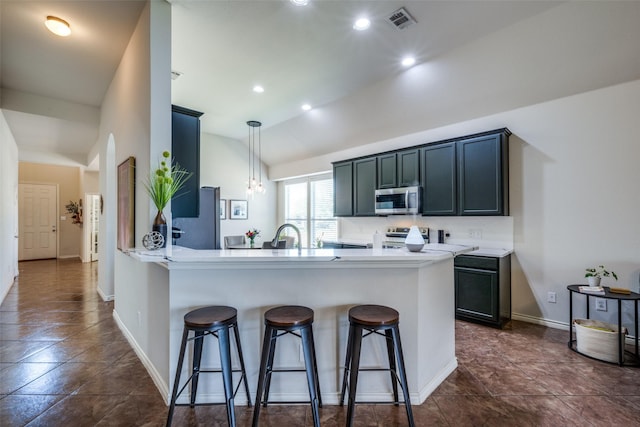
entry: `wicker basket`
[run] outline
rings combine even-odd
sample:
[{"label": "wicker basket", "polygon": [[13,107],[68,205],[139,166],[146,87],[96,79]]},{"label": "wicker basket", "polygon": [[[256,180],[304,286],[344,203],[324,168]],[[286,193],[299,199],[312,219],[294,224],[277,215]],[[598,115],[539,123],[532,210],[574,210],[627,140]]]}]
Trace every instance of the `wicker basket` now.
[{"label": "wicker basket", "polygon": [[585,355],[601,360],[614,363],[618,363],[619,359],[619,345],[622,340],[622,348],[624,352],[625,336],[628,330],[623,327],[621,332],[617,331],[619,326],[591,319],[575,319],[574,322],[576,333],[576,339],[577,351]]}]

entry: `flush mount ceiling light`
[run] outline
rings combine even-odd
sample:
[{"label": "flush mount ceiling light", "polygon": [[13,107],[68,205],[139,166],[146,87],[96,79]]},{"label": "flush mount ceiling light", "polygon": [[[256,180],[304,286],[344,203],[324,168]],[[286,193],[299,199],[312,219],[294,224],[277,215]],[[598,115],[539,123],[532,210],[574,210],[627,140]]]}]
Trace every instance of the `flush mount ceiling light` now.
[{"label": "flush mount ceiling light", "polygon": [[45,26],[54,34],[64,37],[69,36],[71,32],[70,26],[68,22],[60,18],[53,16],[47,16],[45,22]]},{"label": "flush mount ceiling light", "polygon": [[[262,183],[261,174],[262,165],[261,156],[261,145],[260,130],[262,123],[258,121],[251,120],[246,122],[249,130],[249,179],[247,187],[247,195],[252,195],[256,193],[264,193],[266,190]],[[256,179],[255,172],[257,160],[259,168],[259,174],[258,179]],[[258,148],[258,155],[256,160],[256,141]],[[257,140],[256,139],[256,128],[258,129]]]},{"label": "flush mount ceiling light", "polygon": [[369,28],[371,23],[369,19],[365,17],[361,17],[356,20],[353,25],[353,29],[357,30],[358,31],[363,31]]},{"label": "flush mount ceiling light", "polygon": [[262,93],[264,92],[264,88],[263,87],[259,85],[255,85],[253,88],[253,91],[257,93]]},{"label": "flush mount ceiling light", "polygon": [[307,104],[304,104],[301,106],[302,110],[307,111],[311,110],[312,109],[311,105]]},{"label": "flush mount ceiling light", "polygon": [[414,57],[409,56],[402,58],[401,64],[405,67],[409,67],[415,64],[416,61]]},{"label": "flush mount ceiling light", "polygon": [[308,5],[309,0],[290,0],[291,3],[297,6],[304,6]]}]

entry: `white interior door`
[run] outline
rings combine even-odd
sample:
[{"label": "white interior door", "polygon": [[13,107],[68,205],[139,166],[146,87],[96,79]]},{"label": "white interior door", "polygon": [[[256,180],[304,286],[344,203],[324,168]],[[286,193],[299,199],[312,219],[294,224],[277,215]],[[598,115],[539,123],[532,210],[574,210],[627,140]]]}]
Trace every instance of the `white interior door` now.
[{"label": "white interior door", "polygon": [[18,260],[27,260],[53,258],[57,257],[56,221],[57,217],[57,189],[56,185],[40,184],[21,184],[19,186],[19,247]]},{"label": "white interior door", "polygon": [[89,237],[90,241],[89,245],[90,261],[97,261],[98,259],[99,228],[100,206],[100,195],[91,194],[87,196],[88,200],[89,220],[90,233]]}]

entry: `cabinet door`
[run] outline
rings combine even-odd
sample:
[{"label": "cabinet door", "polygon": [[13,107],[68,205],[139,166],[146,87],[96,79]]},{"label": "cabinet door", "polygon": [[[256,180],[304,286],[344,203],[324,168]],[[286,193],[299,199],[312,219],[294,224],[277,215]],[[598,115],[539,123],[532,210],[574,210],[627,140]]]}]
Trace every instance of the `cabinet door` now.
[{"label": "cabinet door", "polygon": [[420,160],[420,153],[419,149],[414,149],[397,152],[398,187],[400,187],[420,185],[420,170],[419,166]]},{"label": "cabinet door", "polygon": [[454,141],[449,143],[437,144],[425,147],[422,150],[423,186],[423,204],[422,211],[423,215],[437,216],[456,215],[457,211],[456,168],[456,146]]},{"label": "cabinet door", "polygon": [[354,216],[375,216],[375,196],[377,161],[376,157],[372,157],[364,159],[353,161],[354,175]]},{"label": "cabinet door", "polygon": [[333,175],[334,183],[334,216],[353,216],[353,163],[349,161],[349,162],[334,164],[334,171]]},{"label": "cabinet door", "polygon": [[504,148],[502,134],[498,134],[459,141],[457,146],[458,156],[458,195],[460,215],[503,215],[508,214],[506,207],[506,198],[508,191],[506,187],[506,175],[503,169],[504,165],[503,158],[506,154],[506,143]]},{"label": "cabinet door", "polygon": [[494,322],[499,322],[499,301],[498,276],[497,272],[455,267],[455,305],[456,315],[466,317]]},{"label": "cabinet door", "polygon": [[193,174],[186,182],[182,190],[175,194],[171,202],[171,213],[174,218],[197,218],[199,214],[199,188],[200,184],[199,177],[200,155],[200,117],[203,113],[172,105],[172,155],[174,162]]},{"label": "cabinet door", "polygon": [[377,188],[381,189],[398,187],[397,174],[397,157],[396,153],[385,154],[377,156],[377,166],[378,170],[377,175]]}]

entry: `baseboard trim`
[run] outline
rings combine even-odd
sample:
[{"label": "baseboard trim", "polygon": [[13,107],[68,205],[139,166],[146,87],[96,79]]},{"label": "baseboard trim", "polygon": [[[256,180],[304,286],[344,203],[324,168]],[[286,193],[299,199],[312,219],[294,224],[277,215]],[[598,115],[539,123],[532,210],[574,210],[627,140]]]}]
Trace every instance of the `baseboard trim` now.
[{"label": "baseboard trim", "polygon": [[[557,329],[560,329],[569,332],[569,324],[565,322],[561,322],[553,320],[538,317],[516,313],[512,313],[512,319],[515,320],[541,325]],[[626,344],[635,344],[635,336],[627,335],[626,338]]]},{"label": "baseboard trim", "polygon": [[139,346],[133,336],[121,320],[115,308],[112,315],[116,323],[128,342],[129,343],[140,360],[145,367],[160,394],[167,405],[169,404],[168,398],[169,394],[168,385],[163,381],[161,376],[144,352]]},{"label": "baseboard trim", "polygon": [[82,262],[80,255],[60,255],[62,256],[57,256],[58,259],[66,259],[77,258],[81,260]]},{"label": "baseboard trim", "polygon": [[556,329],[561,329],[567,331],[569,330],[569,324],[566,322],[562,322],[533,316],[516,313],[512,313],[512,319],[515,320],[536,324],[549,327]]},{"label": "baseboard trim", "polygon": [[106,295],[102,290],[100,287],[96,287],[97,292],[99,295],[105,302],[114,300],[114,295]]}]

